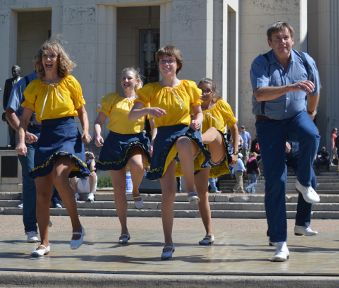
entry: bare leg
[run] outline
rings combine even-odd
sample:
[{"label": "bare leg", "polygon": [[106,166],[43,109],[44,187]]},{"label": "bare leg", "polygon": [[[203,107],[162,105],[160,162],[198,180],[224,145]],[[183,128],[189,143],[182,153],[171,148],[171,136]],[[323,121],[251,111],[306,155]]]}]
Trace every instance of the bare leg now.
[{"label": "bare leg", "polygon": [[111,170],[112,182],[113,187],[114,191],[114,196],[116,207],[117,214],[120,222],[121,228],[121,234],[128,234],[127,221],[127,209],[126,186],[126,172],[124,167],[123,169],[117,170]]},{"label": "bare leg", "polygon": [[209,201],[208,196],[208,183],[209,173],[210,169],[204,169],[199,171],[199,173],[195,175],[195,181],[197,189],[198,194],[200,199],[199,205],[199,209],[202,220],[206,233],[206,235],[212,235],[211,213]]},{"label": "bare leg", "polygon": [[196,147],[188,137],[180,137],[176,142],[176,147],[177,149],[182,171],[185,179],[186,191],[191,192],[195,192],[196,190],[194,179],[194,154],[197,149]]},{"label": "bare leg", "polygon": [[144,171],[142,154],[135,154],[129,159],[128,163],[130,168],[132,181],[133,183],[133,197],[137,197],[140,196],[139,193],[139,187],[142,181],[144,175]]},{"label": "bare leg", "polygon": [[[52,172],[53,178],[53,183],[59,194],[66,208],[71,220],[73,232],[82,232],[82,227],[79,218],[76,204],[74,196],[74,192],[70,185],[69,179],[69,175],[73,168],[74,164],[72,160],[65,157],[58,159],[55,164]],[[81,235],[79,234],[73,234],[72,240],[76,240],[80,239]]]},{"label": "bare leg", "polygon": [[49,244],[48,229],[50,213],[50,203],[52,195],[52,190],[53,186],[52,181],[52,175],[48,173],[48,175],[40,177],[35,178],[36,192],[36,216],[38,224],[41,240],[41,244],[47,247]]},{"label": "bare leg", "polygon": [[215,128],[211,126],[202,136],[202,140],[204,144],[208,144],[208,149],[211,154],[211,159],[214,163],[218,163],[220,161],[225,157],[226,153],[224,145],[224,141],[222,136],[219,131]]},{"label": "bare leg", "polygon": [[92,172],[89,176],[89,181],[90,191],[88,191],[92,193],[95,194],[97,187],[97,176],[96,172]]},{"label": "bare leg", "polygon": [[164,236],[165,246],[173,244],[172,236],[173,222],[174,214],[173,209],[176,191],[175,168],[175,161],[172,161],[168,168],[166,172],[160,180],[161,187],[162,191],[162,205],[161,203],[162,219]]}]

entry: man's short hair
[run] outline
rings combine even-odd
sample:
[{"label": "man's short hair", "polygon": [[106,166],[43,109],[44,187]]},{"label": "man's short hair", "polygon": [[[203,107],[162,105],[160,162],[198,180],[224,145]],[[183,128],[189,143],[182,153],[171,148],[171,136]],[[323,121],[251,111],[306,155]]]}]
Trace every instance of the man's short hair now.
[{"label": "man's short hair", "polygon": [[281,21],[277,21],[279,22],[276,22],[269,27],[267,31],[267,37],[270,41],[272,38],[272,34],[282,31],[286,28],[288,29],[292,38],[294,38],[294,29],[289,23]]}]

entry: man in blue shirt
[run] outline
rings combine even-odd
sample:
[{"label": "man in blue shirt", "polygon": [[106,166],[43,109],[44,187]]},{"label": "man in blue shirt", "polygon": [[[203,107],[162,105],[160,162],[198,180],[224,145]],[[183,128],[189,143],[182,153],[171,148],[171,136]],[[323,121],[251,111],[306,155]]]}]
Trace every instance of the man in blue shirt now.
[{"label": "man in blue shirt", "polygon": [[[27,145],[27,156],[19,155],[19,160],[21,164],[22,168],[23,192],[23,220],[26,236],[27,234],[27,241],[32,243],[34,242],[38,242],[37,232],[36,207],[36,193],[34,179],[30,177],[29,173],[34,166],[34,153],[37,140],[40,134],[40,126],[36,121],[33,117],[27,129],[26,137]],[[24,99],[23,93],[28,83],[37,77],[35,72],[34,72],[26,76],[16,83],[11,92],[6,111],[6,118],[8,122],[14,130],[18,131],[20,122],[19,118],[22,113],[23,109],[21,105]]]},{"label": "man in blue shirt", "polygon": [[252,102],[253,106],[253,112],[256,116],[256,128],[258,141],[260,146],[265,178],[265,206],[268,225],[268,236],[276,248],[272,261],[286,261],[289,257],[289,251],[287,247],[287,228],[285,194],[287,171],[286,166],[285,143],[289,140],[299,142],[299,152],[296,188],[302,195],[306,202],[311,203],[319,202],[320,198],[311,185],[313,161],[317,152],[320,138],[318,130],[313,121],[316,114],[319,99],[320,85],[319,74],[314,60],[306,53],[296,51],[292,49],[294,42],[294,28],[286,22],[276,22],[267,31],[268,44],[272,49],[267,53],[256,57],[252,64],[250,73],[253,92]]}]

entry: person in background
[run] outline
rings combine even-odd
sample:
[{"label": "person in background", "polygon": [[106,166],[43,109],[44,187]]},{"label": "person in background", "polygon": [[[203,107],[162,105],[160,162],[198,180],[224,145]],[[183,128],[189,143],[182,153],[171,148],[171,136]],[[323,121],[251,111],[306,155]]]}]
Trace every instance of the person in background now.
[{"label": "person in background", "polygon": [[256,118],[256,129],[263,166],[265,181],[265,206],[268,225],[268,233],[270,240],[274,245],[275,251],[271,261],[278,262],[286,261],[289,257],[289,250],[287,246],[287,226],[285,197],[287,176],[285,146],[287,140],[299,142],[299,151],[296,189],[301,192],[306,202],[315,203],[321,200],[311,184],[313,162],[317,152],[320,138],[318,130],[313,121],[317,111],[320,89],[320,83],[318,70],[314,61],[307,53],[297,51],[293,49],[294,41],[294,29],[289,23],[279,21],[273,24],[267,31],[267,40],[271,50],[265,54],[257,56],[252,63],[250,74],[253,91],[252,101],[254,114]]},{"label": "person in background", "polygon": [[208,180],[209,188],[209,192],[212,193],[221,193],[222,191],[218,189],[217,185],[218,179],[218,177],[212,177],[214,178],[209,178]]},{"label": "person in background", "polygon": [[321,170],[321,167],[324,166],[326,170],[326,171],[330,171],[330,166],[331,162],[330,158],[330,154],[327,150],[325,146],[323,146],[319,151],[314,162],[314,166],[316,171],[316,175],[319,175]]},{"label": "person in background", "polygon": [[246,129],[244,125],[243,124],[240,128],[240,133],[239,133],[243,141],[242,146],[242,147],[241,151],[243,155],[243,161],[246,166],[247,161],[249,157],[249,154],[251,146],[252,138],[251,140],[251,135]]},{"label": "person in background", "polygon": [[238,158],[235,164],[233,165],[232,163],[233,168],[233,172],[235,176],[236,180],[236,184],[234,186],[232,190],[235,193],[239,192],[241,193],[245,193],[244,188],[243,178],[244,174],[246,171],[246,169],[242,160],[243,156],[242,153],[238,153]]},{"label": "person in background", "polygon": [[[34,113],[30,120],[26,133],[26,138],[34,140],[31,144],[26,142],[27,150],[26,155],[20,155],[18,156],[22,169],[22,198],[23,220],[25,234],[27,235],[27,242],[34,243],[39,241],[37,231],[36,208],[36,192],[34,180],[29,174],[34,166],[34,160],[35,150],[37,146],[36,142],[40,135],[40,125],[36,120]],[[22,115],[23,109],[21,105],[24,99],[23,93],[28,84],[33,80],[37,78],[36,72],[32,72],[31,74],[27,75],[18,81],[11,90],[10,96],[6,104],[6,118],[9,125],[16,131],[19,131],[20,123],[19,117]]]},{"label": "person in background", "polygon": [[196,186],[194,180],[194,159],[200,148],[204,153],[205,157],[202,166],[207,167],[210,153],[203,147],[200,130],[202,121],[201,100],[200,101],[201,91],[197,87],[194,81],[186,80],[179,80],[177,76],[183,65],[183,60],[181,52],[176,46],[168,45],[159,49],[156,53],[155,57],[161,76],[160,82],[149,83],[137,91],[138,96],[128,118],[135,120],[149,114],[154,120],[154,132],[152,136],[153,151],[150,168],[146,177],[151,180],[160,179],[160,183],[162,192],[162,219],[165,244],[161,256],[161,260],[166,260],[171,259],[175,249],[172,238],[173,220],[174,217],[173,208],[176,192],[176,177],[175,173],[177,159],[181,163],[188,199],[191,204],[198,204],[199,200]]},{"label": "person in background", "polygon": [[248,185],[245,189],[246,192],[251,193],[255,193],[256,191],[256,187],[258,179],[258,178],[260,175],[260,171],[257,159],[257,154],[254,152],[250,152],[250,156],[246,164],[246,173],[248,177]]},{"label": "person in background", "polygon": [[[12,78],[6,79],[5,84],[3,96],[3,108],[4,112],[2,115],[2,120],[6,121],[7,120],[6,116],[6,112],[11,95],[11,92],[13,88],[16,84],[21,78],[21,70],[20,66],[16,65],[13,65],[11,69],[12,74]],[[15,148],[16,142],[16,132],[15,128],[12,127],[10,123],[8,123],[9,146],[13,149]]]},{"label": "person in background", "polygon": [[89,151],[85,151],[86,162],[87,166],[90,171],[90,175],[86,177],[82,178],[74,177],[70,178],[70,183],[75,195],[75,198],[77,202],[81,199],[81,195],[85,194],[86,198],[86,201],[89,202],[93,203],[95,200],[95,195],[97,187],[97,177],[96,170],[95,157],[93,153]]},{"label": "person in background", "polygon": [[[80,83],[70,74],[75,65],[68,55],[59,41],[49,40],[43,43],[38,52],[35,59],[35,69],[39,78],[31,81],[24,92],[23,110],[19,130],[19,139],[16,149],[19,155],[27,155],[27,147],[25,143],[25,137],[32,116],[34,112],[37,120],[41,125],[41,132],[35,152],[34,167],[30,174],[35,180],[37,199],[36,215],[40,233],[41,243],[31,254],[34,258],[46,255],[50,252],[50,245],[48,231],[48,227],[50,216],[50,205],[53,186],[57,189],[70,217],[72,226],[72,235],[70,243],[70,249],[77,249],[83,244],[85,231],[80,222],[74,197],[68,178],[73,174],[84,177],[90,174],[85,162],[84,143],[88,143],[92,140],[88,130],[88,117]],[[78,116],[82,127],[82,133],[78,130],[78,126],[74,118]],[[26,142],[33,142],[37,139],[30,139]]]},{"label": "person in background", "polygon": [[[143,208],[143,200],[139,192],[139,187],[143,179],[145,166],[144,163],[150,162],[149,147],[149,140],[144,130],[144,125],[145,121],[144,117],[131,121],[128,118],[129,113],[134,104],[136,97],[136,90],[142,86],[142,80],[139,71],[132,67],[122,69],[120,82],[123,92],[121,95],[117,93],[110,93],[103,97],[94,126],[95,142],[96,146],[101,148],[100,154],[97,163],[97,169],[110,171],[111,175],[117,213],[121,227],[121,233],[118,242],[124,245],[130,240],[130,235],[127,225],[127,209],[126,186],[126,172],[130,169],[133,186],[132,190],[135,206],[138,210]],[[107,125],[109,133],[104,141],[101,132],[106,119],[110,120]]]},{"label": "person in background", "polygon": [[331,144],[331,166],[339,165],[338,160],[338,150],[336,145],[337,139],[337,128],[333,128],[331,132],[331,138],[330,136]]}]

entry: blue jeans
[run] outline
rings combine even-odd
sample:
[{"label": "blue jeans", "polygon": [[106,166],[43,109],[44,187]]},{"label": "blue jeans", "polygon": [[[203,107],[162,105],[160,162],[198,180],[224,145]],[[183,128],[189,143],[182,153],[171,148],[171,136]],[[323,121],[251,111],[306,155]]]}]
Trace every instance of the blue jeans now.
[{"label": "blue jeans", "polygon": [[255,193],[256,191],[256,186],[257,182],[258,174],[254,173],[249,173],[248,175],[247,173],[248,179],[248,185],[245,190],[250,193]]},{"label": "blue jeans", "polygon": [[313,161],[318,149],[320,138],[317,128],[307,113],[304,111],[291,118],[282,120],[264,120],[256,121],[256,129],[262,157],[265,179],[265,207],[268,226],[268,234],[271,242],[287,241],[287,231],[286,208],[285,198],[287,174],[286,163],[285,146],[287,140],[295,141],[299,143],[299,156],[297,160],[297,178],[300,183],[305,186],[311,186],[313,166]]},{"label": "blue jeans", "polygon": [[209,182],[211,192],[212,191],[217,191],[218,189],[216,183],[217,185],[217,178],[209,178],[208,180]]},{"label": "blue jeans", "polygon": [[[22,176],[23,186],[22,190],[23,210],[23,221],[25,232],[33,231],[37,231],[36,208],[36,192],[34,180],[28,173],[33,169],[34,165],[34,159],[36,143],[32,144],[27,144],[26,142],[27,148],[27,152],[26,156],[20,155],[18,156],[22,167]],[[39,134],[33,133],[38,136]]]},{"label": "blue jeans", "polygon": [[[298,196],[297,209],[295,221],[295,225],[302,226],[309,226],[311,222],[311,220],[312,204],[309,203],[305,201],[301,193],[299,191]],[[292,157],[294,158],[290,160],[289,164],[293,169],[296,175],[298,167],[297,164],[298,157]],[[317,186],[317,181],[316,176],[314,170],[312,170],[311,179],[311,185],[315,190]]]}]

